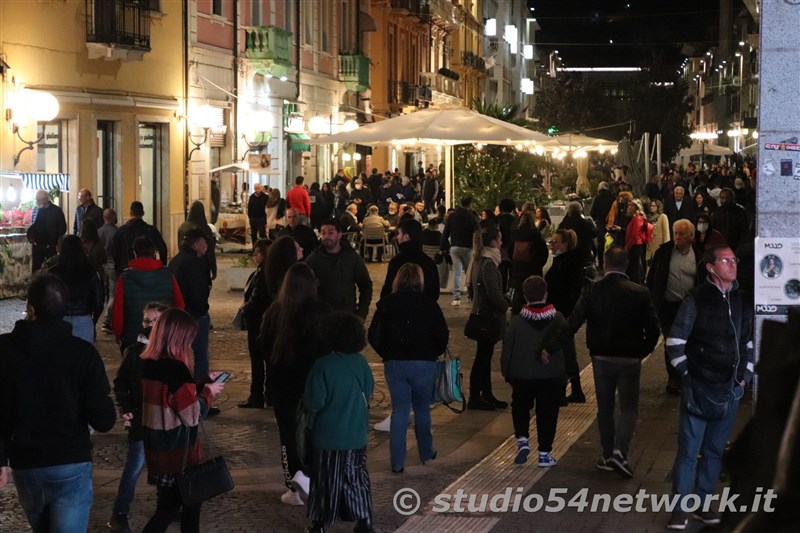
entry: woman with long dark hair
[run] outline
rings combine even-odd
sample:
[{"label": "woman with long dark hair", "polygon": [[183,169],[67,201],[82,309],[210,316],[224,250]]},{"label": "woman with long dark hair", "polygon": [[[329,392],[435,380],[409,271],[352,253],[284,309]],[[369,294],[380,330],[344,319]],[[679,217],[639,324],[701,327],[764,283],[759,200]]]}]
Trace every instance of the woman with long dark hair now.
[{"label": "woman with long dark hair", "polygon": [[[297,263],[288,268],[276,300],[265,313],[261,329],[262,352],[266,361],[268,383],[274,399],[274,412],[279,431],[283,461],[284,477],[288,490],[281,497],[282,502],[291,505],[303,505],[302,499],[296,488],[308,495],[309,478],[302,470],[295,439],[297,406],[303,395],[306,378],[315,360],[327,352],[327,347],[318,329],[322,318],[328,313],[329,307],[317,297],[317,280],[312,269],[305,263]],[[276,240],[270,251],[270,255],[278,244]]]},{"label": "woman with long dark hair", "polygon": [[77,235],[64,235],[59,240],[57,247],[58,255],[48,262],[47,271],[59,277],[66,285],[68,289],[68,300],[63,320],[72,324],[72,335],[91,343],[95,342],[95,325],[104,307],[104,285],[97,271],[90,263],[80,239]]},{"label": "woman with long dark hair", "polygon": [[188,467],[202,462],[202,453],[197,431],[201,418],[206,416],[214,397],[224,388],[224,384],[212,381],[220,374],[216,372],[208,376],[211,381],[201,385],[196,383],[193,376],[194,357],[192,343],[197,331],[197,323],[188,313],[174,307],[163,312],[154,325],[147,346],[141,354],[142,402],[142,432],[149,483],[157,485],[157,500],[155,512],[144,528],[143,533],[165,532],[178,511],[181,511],[181,533],[200,532],[200,505],[184,505],[175,482],[175,476],[184,469],[184,456]]},{"label": "woman with long dark hair", "polygon": [[492,393],[491,372],[491,364],[495,345],[503,336],[506,323],[505,315],[508,305],[502,290],[502,280],[498,266],[501,260],[500,249],[502,245],[502,239],[499,229],[494,226],[489,226],[474,233],[472,259],[467,270],[468,289],[473,297],[472,314],[488,315],[494,324],[492,336],[477,340],[476,353],[470,375],[470,393],[468,409],[489,410],[508,407],[508,403],[497,399]]},{"label": "woman with long dark hair", "polygon": [[240,408],[261,408],[272,405],[272,399],[267,387],[265,391],[266,370],[264,361],[258,340],[262,317],[272,300],[266,285],[266,277],[264,273],[264,263],[272,242],[268,239],[259,239],[254,245],[253,259],[256,263],[256,270],[249,276],[244,288],[244,306],[242,312],[247,333],[247,342],[251,365],[251,381],[249,397],[236,405]]},{"label": "woman with long dark hair", "polygon": [[512,314],[518,314],[523,305],[524,301],[522,290],[522,284],[524,280],[533,275],[541,276],[548,257],[547,246],[541,232],[534,226],[534,217],[532,211],[524,211],[519,220],[518,226],[512,231],[510,241],[506,246],[508,254],[512,261],[510,281],[509,285],[513,290],[511,305]]}]

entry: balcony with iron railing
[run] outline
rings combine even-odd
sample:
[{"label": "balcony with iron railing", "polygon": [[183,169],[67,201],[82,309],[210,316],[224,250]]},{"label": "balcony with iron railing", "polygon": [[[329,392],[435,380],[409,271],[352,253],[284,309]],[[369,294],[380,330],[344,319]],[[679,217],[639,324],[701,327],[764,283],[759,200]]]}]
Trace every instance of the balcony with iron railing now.
[{"label": "balcony with iron railing", "polygon": [[265,74],[270,74],[276,76],[283,76],[287,74],[292,66],[291,58],[292,32],[279,27],[271,26],[261,26],[245,27],[245,54],[256,66],[258,70],[263,70]]},{"label": "balcony with iron railing", "polygon": [[486,71],[486,67],[484,59],[480,56],[470,51],[461,51],[461,67],[471,69],[482,73]]},{"label": "balcony with iron railing", "polygon": [[362,54],[355,54],[341,53],[339,56],[340,79],[345,85],[348,92],[361,92],[370,88],[370,59]]},{"label": "balcony with iron railing", "polygon": [[90,59],[103,58],[113,60],[141,60],[144,54],[150,51],[150,31],[151,13],[148,5],[138,0],[85,0],[86,16],[86,41]]},{"label": "balcony with iron railing", "polygon": [[403,81],[389,80],[389,103],[404,106],[428,107],[432,97],[431,91],[429,87],[418,85]]}]

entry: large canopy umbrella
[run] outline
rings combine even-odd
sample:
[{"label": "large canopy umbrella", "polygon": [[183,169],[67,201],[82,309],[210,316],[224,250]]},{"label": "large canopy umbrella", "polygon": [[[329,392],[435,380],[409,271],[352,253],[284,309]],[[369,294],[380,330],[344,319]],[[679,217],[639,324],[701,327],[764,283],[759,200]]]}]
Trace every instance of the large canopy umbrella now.
[{"label": "large canopy umbrella", "polygon": [[605,139],[590,137],[585,135],[566,133],[551,138],[546,142],[540,144],[550,151],[558,149],[564,150],[570,152],[579,150],[590,151],[600,151],[609,150],[616,147],[616,142]]},{"label": "large canopy umbrella", "polygon": [[[441,108],[424,110],[380,121],[349,131],[305,141],[312,144],[353,143],[375,146],[401,146],[405,148],[421,145],[448,146],[473,143],[514,145],[521,144],[529,147],[549,139],[546,135],[461,107],[463,108]],[[445,183],[445,203],[450,206],[453,186],[452,165],[453,151],[448,149],[445,153],[446,178]]]},{"label": "large canopy umbrella", "polygon": [[720,157],[733,154],[733,151],[725,147],[700,141],[694,141],[690,147],[680,150],[679,157],[682,165],[685,160],[690,160],[692,156],[700,156],[700,163],[702,167],[706,154],[715,157]]},{"label": "large canopy umbrella", "polygon": [[549,140],[549,136],[465,108],[426,109],[424,110],[380,121],[349,131],[305,141],[312,144],[355,143],[364,145],[381,146],[396,145],[409,146],[414,144],[448,146],[471,143],[498,144],[540,143]]}]

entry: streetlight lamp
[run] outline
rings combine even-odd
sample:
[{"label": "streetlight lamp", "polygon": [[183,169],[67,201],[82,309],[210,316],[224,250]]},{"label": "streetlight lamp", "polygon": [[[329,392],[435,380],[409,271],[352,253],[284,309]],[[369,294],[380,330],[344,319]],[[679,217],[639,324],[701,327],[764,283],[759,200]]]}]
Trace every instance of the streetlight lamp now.
[{"label": "streetlight lamp", "polygon": [[20,126],[24,127],[30,124],[36,125],[40,122],[50,122],[58,115],[59,107],[58,99],[50,93],[26,89],[22,89],[12,95],[10,104],[6,111],[6,117],[12,125],[12,131],[16,134],[20,141],[26,145],[18,153],[13,156],[13,166],[17,166],[24,151],[32,150],[34,146],[43,140],[45,136],[44,130],[34,141],[25,140],[20,132]]}]

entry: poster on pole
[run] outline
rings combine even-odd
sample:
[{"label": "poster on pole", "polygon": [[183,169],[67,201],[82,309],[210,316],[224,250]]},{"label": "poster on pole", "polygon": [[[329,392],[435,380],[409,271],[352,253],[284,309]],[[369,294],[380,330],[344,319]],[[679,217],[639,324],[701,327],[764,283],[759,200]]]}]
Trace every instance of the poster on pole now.
[{"label": "poster on pole", "polygon": [[271,155],[267,154],[248,154],[248,160],[249,170],[252,172],[262,174],[267,174],[271,172]]},{"label": "poster on pole", "polygon": [[754,270],[754,285],[756,313],[763,315],[787,315],[790,306],[800,306],[800,238],[766,238],[760,237],[755,239]]}]

